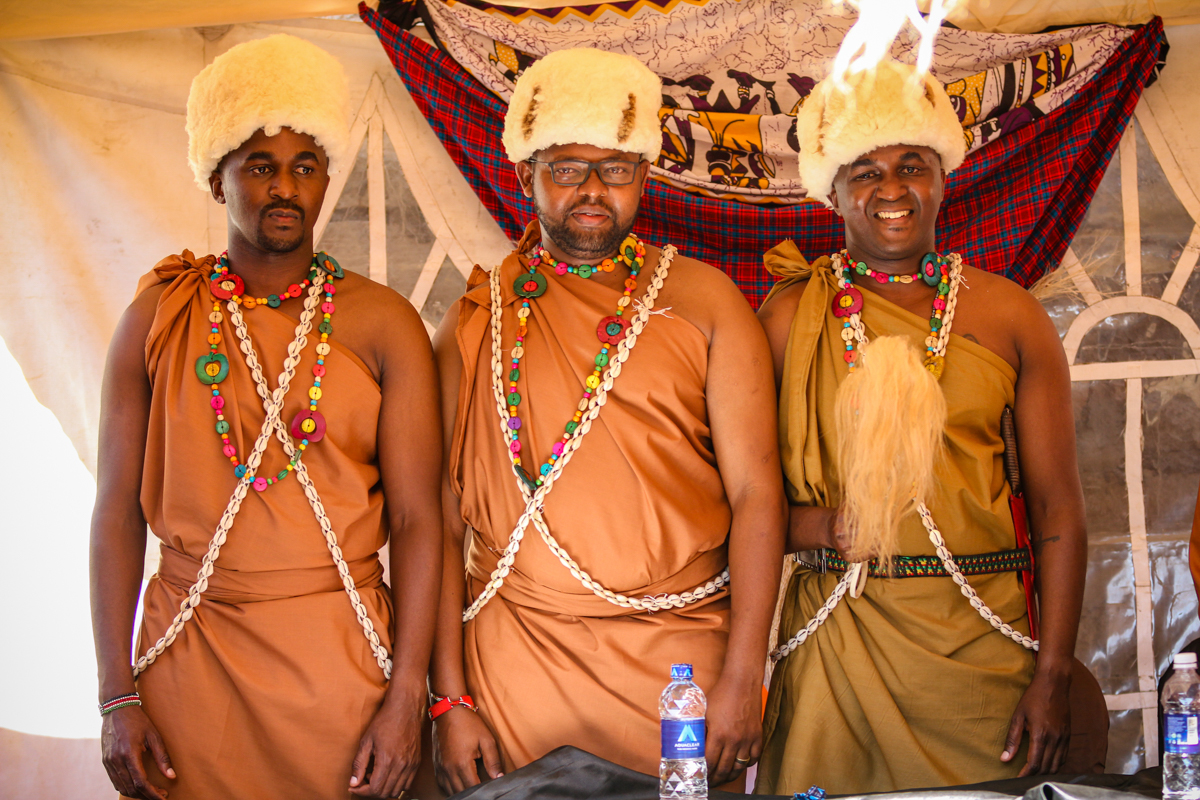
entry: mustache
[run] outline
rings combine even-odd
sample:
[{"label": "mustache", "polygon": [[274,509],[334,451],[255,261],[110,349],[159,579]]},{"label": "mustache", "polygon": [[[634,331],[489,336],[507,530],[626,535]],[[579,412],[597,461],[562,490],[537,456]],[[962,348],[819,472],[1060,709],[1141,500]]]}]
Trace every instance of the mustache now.
[{"label": "mustache", "polygon": [[264,206],[260,213],[260,219],[264,220],[269,213],[276,210],[286,210],[291,211],[297,214],[300,221],[303,222],[305,218],[305,213],[303,208],[295,202],[284,199],[279,199]]},{"label": "mustache", "polygon": [[578,210],[586,208],[593,209],[598,208],[602,209],[611,216],[616,217],[616,213],[614,209],[602,200],[598,198],[592,199],[584,198],[569,208],[567,212],[568,215]]}]

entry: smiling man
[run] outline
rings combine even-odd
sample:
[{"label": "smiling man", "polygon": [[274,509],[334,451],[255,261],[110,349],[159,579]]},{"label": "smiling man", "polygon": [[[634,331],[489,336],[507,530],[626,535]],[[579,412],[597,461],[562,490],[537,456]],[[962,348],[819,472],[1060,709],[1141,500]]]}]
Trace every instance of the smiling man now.
[{"label": "smiling man", "polygon": [[448,437],[443,596],[431,683],[440,781],[449,792],[516,768],[568,743],[643,773],[657,774],[660,749],[658,700],[676,662],[689,662],[708,697],[707,770],[715,784],[737,779],[760,752],[761,679],[782,551],[785,513],[778,459],[768,344],[746,300],[724,273],[631,234],[650,165],[660,150],[660,79],[631,57],[582,48],[552,53],[527,69],[518,81],[505,122],[504,147],[537,214],[513,253],[489,274],[479,268],[435,337]]},{"label": "smiling man", "polygon": [[[188,103],[189,159],[198,183],[227,213],[230,246],[221,256],[165,258],[143,279],[112,340],[104,379],[96,504],[92,524],[92,607],[98,660],[104,761],[113,784],[124,796],[158,800],[385,797],[401,795],[415,773],[440,577],[440,419],[432,348],[419,316],[399,294],[340,268],[332,256],[313,252],[313,231],[333,170],[346,159],[346,87],[341,65],[323,50],[293,37],[281,35],[235,46],[196,77]],[[135,666],[129,650],[143,570],[147,523],[159,542],[161,566],[145,587]],[[390,540],[391,589],[376,552]]]},{"label": "smiling man", "polygon": [[[1036,299],[1008,279],[963,265],[958,255],[936,253],[936,222],[946,177],[965,157],[961,126],[940,83],[892,61],[837,85],[831,78],[816,86],[799,113],[800,176],[810,196],[825,202],[845,221],[846,250],[808,263],[790,240],[765,254],[766,267],[781,278],[759,313],[770,340],[780,392],[780,437],[790,510],[787,552],[806,551],[786,590],[781,625],[782,658],[772,678],[758,791],[778,795],[819,785],[831,793],[848,794],[961,784],[1058,770],[1066,754],[1070,724],[1067,700],[1083,585],[1086,536],[1075,452],[1069,372],[1056,330]],[[1017,547],[1004,470],[1001,420],[1007,406],[1013,408],[1041,602],[1041,643],[1035,667],[1026,602],[1014,570],[1029,569],[1029,553]],[[985,606],[988,619],[964,597],[934,545],[935,529]],[[860,576],[840,602],[832,594],[844,575]],[[836,606],[822,625],[817,613],[829,598]],[[874,555],[890,556],[890,572],[878,559],[854,568]],[[791,638],[812,621],[808,637]],[[914,486],[924,507],[914,510]]]}]

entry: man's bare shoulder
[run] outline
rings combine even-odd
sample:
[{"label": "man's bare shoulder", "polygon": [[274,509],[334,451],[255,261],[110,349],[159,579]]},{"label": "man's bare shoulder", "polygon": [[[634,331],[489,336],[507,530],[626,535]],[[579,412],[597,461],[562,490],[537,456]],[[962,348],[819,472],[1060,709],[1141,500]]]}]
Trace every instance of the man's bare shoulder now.
[{"label": "man's bare shoulder", "polygon": [[967,291],[959,291],[958,300],[960,305],[967,299],[972,315],[984,315],[995,320],[1010,320],[1012,325],[1020,325],[1032,318],[1040,319],[1047,316],[1041,304],[1026,289],[1005,276],[963,264],[964,287]]},{"label": "man's bare shoulder", "polygon": [[719,327],[745,325],[753,313],[746,298],[731,278],[718,268],[693,258],[677,254],[672,263],[669,276],[657,305],[670,306],[703,332],[711,340]]},{"label": "man's bare shoulder", "polygon": [[335,303],[343,304],[355,315],[361,319],[369,319],[385,325],[398,324],[415,324],[424,328],[418,311],[404,296],[390,287],[379,283],[359,274],[346,270],[344,278],[338,281]]}]

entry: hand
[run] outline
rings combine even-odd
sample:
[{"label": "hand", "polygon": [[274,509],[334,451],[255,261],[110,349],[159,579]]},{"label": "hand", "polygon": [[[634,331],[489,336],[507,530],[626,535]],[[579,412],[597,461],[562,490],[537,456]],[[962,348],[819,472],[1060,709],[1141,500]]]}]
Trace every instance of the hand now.
[{"label": "hand", "polygon": [[355,796],[374,798],[393,798],[406,791],[414,778],[420,761],[420,735],[425,702],[423,691],[394,693],[390,690],[362,737],[353,761],[349,792]]},{"label": "hand", "polygon": [[111,712],[103,717],[101,742],[104,766],[115,789],[124,796],[146,800],[165,800],[169,792],[150,783],[143,765],[143,755],[147,750],[151,753],[160,772],[170,780],[176,777],[164,744],[160,735],[141,706],[128,706]]},{"label": "hand", "polygon": [[434,724],[434,760],[438,783],[442,790],[450,795],[480,783],[476,762],[482,758],[484,770],[491,779],[502,777],[500,756],[494,736],[475,712],[463,707],[454,707],[437,718]]},{"label": "hand", "polygon": [[827,513],[827,533],[825,546],[836,551],[840,557],[848,563],[865,562],[876,557],[877,553],[873,549],[861,554],[853,552],[853,544],[851,536],[844,526],[844,520],[840,506],[826,509]]},{"label": "hand", "polygon": [[1047,671],[1036,671],[1033,680],[1022,697],[1013,715],[1001,761],[1009,762],[1017,753],[1024,731],[1028,730],[1030,739],[1028,758],[1018,777],[1034,774],[1056,773],[1061,769],[1067,754],[1070,739],[1069,674],[1064,676]]},{"label": "hand", "polygon": [[708,696],[706,757],[709,785],[720,786],[736,778],[760,757],[762,746],[762,688],[760,682],[755,680],[735,682],[722,677]]}]

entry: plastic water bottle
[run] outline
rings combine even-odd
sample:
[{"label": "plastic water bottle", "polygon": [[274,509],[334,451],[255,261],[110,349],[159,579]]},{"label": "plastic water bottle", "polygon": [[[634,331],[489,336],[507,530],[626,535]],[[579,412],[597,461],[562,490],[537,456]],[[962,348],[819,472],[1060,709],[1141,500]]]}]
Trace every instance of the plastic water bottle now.
[{"label": "plastic water bottle", "polygon": [[692,680],[692,664],[673,664],[671,668],[671,681],[661,694],[659,707],[661,722],[660,800],[704,800],[708,797],[707,768],[705,757],[705,718],[707,705],[704,693]]},{"label": "plastic water bottle", "polygon": [[1179,653],[1174,658],[1174,673],[1164,686],[1161,699],[1164,716],[1165,740],[1163,760],[1163,800],[1200,800],[1200,677],[1197,673],[1197,656],[1193,653]]}]

